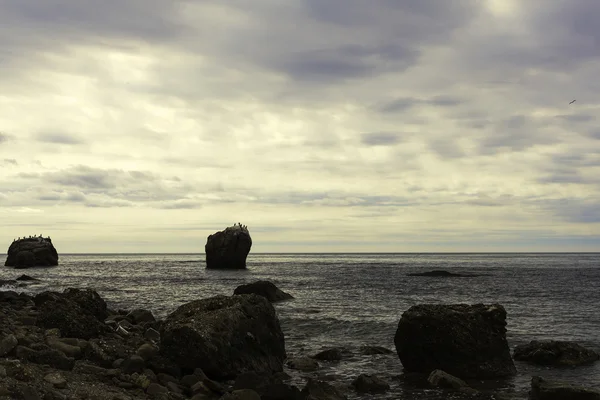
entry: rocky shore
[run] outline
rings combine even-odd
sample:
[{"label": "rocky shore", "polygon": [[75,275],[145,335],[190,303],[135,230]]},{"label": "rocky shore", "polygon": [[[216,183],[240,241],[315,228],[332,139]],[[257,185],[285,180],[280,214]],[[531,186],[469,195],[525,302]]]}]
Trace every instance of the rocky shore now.
[{"label": "rocky shore", "polygon": [[[315,354],[288,354],[276,310],[271,303],[294,298],[266,280],[235,288],[232,296],[217,296],[193,301],[182,305],[161,320],[157,320],[151,311],[142,309],[114,310],[94,290],[69,288],[61,293],[47,292],[31,295],[9,291],[0,292],[0,399],[67,399],[122,400],[126,399],[315,400],[337,400],[367,396],[375,398],[389,391],[391,382],[379,376],[358,371],[349,383],[321,378],[315,372],[328,363],[343,362],[352,355],[343,347],[328,348]],[[506,340],[506,310],[499,304],[479,305],[421,305],[412,307],[401,316],[395,338],[396,353],[405,367],[400,379],[440,390],[452,398],[489,399],[519,398],[483,390],[479,391],[469,385],[469,381],[510,376],[516,372],[513,358],[546,365],[579,365],[593,362],[599,358],[593,351],[567,342],[533,342],[516,350],[512,358]],[[566,383],[549,382],[539,377],[532,377],[531,399],[600,399],[600,392]],[[387,347],[361,347],[361,353],[375,355],[392,353]],[[294,370],[304,373],[303,382],[289,380]]]}]

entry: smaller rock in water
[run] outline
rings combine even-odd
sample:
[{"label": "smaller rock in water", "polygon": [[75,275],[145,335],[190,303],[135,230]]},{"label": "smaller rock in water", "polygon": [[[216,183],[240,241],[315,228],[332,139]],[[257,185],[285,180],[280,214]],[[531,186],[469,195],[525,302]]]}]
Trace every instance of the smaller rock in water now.
[{"label": "smaller rock in water", "polygon": [[554,382],[548,381],[538,376],[533,376],[531,383],[530,400],[600,400],[600,391],[596,389],[577,386],[570,383],[560,382]]},{"label": "smaller rock in water", "polygon": [[275,302],[293,299],[293,296],[280,290],[276,285],[269,281],[263,280],[247,284],[242,285],[237,287],[234,291],[234,295],[245,294],[256,294],[266,298],[272,303]]},{"label": "smaller rock in water", "polygon": [[478,391],[472,388],[464,381],[460,379],[441,370],[435,370],[431,372],[428,378],[428,382],[435,387],[445,388],[449,388],[466,393],[476,394]]},{"label": "smaller rock in water", "polygon": [[129,319],[135,324],[141,324],[145,322],[155,322],[156,320],[151,311],[143,309],[135,309],[131,311],[125,316]]},{"label": "smaller rock in water", "polygon": [[237,224],[208,236],[205,247],[206,261],[206,268],[211,269],[246,269],[246,259],[252,245],[252,241],[248,229],[240,224]]},{"label": "smaller rock in water", "polygon": [[316,371],[320,367],[319,363],[315,360],[311,358],[305,357],[299,357],[297,358],[292,358],[287,361],[286,364],[289,368],[301,371],[306,372]]},{"label": "smaller rock in water", "polygon": [[331,348],[322,351],[312,356],[312,358],[319,360],[326,361],[339,361],[342,359],[345,352],[344,349],[340,348]]},{"label": "smaller rock in water", "polygon": [[379,346],[362,346],[360,349],[360,353],[363,355],[381,355],[392,354],[395,353],[391,350],[387,348]]},{"label": "smaller rock in water", "polygon": [[598,360],[600,357],[597,353],[576,343],[567,341],[533,341],[524,345],[519,345],[515,347],[513,354],[514,360],[525,361],[538,365],[561,366],[578,366],[592,363]]},{"label": "smaller rock in water", "polygon": [[374,375],[360,374],[352,383],[352,385],[358,393],[384,393],[390,389],[390,385],[378,376]]},{"label": "smaller rock in water", "polygon": [[16,281],[35,281],[39,280],[35,278],[24,274],[16,278]]}]

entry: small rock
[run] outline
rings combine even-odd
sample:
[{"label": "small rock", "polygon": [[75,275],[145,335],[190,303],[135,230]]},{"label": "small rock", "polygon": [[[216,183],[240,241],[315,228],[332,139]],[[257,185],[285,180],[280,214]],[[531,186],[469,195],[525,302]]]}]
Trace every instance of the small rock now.
[{"label": "small rock", "polygon": [[35,278],[24,274],[16,278],[17,281],[35,281],[39,280]]},{"label": "small rock", "polygon": [[191,374],[189,375],[185,375],[180,381],[180,382],[182,386],[191,388],[193,385],[202,380],[203,379],[199,376],[195,374]]},{"label": "small rock", "polygon": [[80,347],[71,345],[63,342],[55,338],[49,338],[47,341],[48,346],[52,348],[62,352],[67,356],[77,359],[81,358],[82,351]]},{"label": "small rock", "polygon": [[533,376],[531,383],[530,400],[560,400],[564,399],[575,400],[600,400],[600,391],[596,389],[578,386],[568,383],[554,382],[548,381],[538,376]]},{"label": "small rock", "polygon": [[146,389],[146,393],[151,396],[154,396],[160,394],[164,394],[168,393],[168,389],[165,387],[157,383],[150,383]]},{"label": "small rock", "polygon": [[177,383],[173,382],[168,382],[166,386],[169,391],[175,393],[182,394],[183,392],[182,388]]},{"label": "small rock", "polygon": [[354,387],[357,392],[362,393],[384,393],[390,389],[390,385],[382,379],[375,375],[360,374],[352,383],[353,388]]},{"label": "small rock", "polygon": [[319,363],[315,360],[310,358],[304,357],[294,358],[288,360],[286,364],[289,368],[305,372],[316,371],[319,367]]},{"label": "small rock", "polygon": [[5,367],[1,365],[0,366],[0,378],[4,378],[7,377],[7,372]]},{"label": "small rock", "polygon": [[336,388],[332,385],[328,383],[310,378],[309,379],[302,391],[303,395],[310,399],[343,400],[347,400],[347,396],[343,394]]},{"label": "small rock", "polygon": [[18,341],[15,335],[11,334],[8,335],[3,337],[0,341],[0,357],[2,357],[8,354],[15,349],[18,344]]},{"label": "small rock", "polygon": [[146,344],[141,345],[138,349],[136,353],[139,356],[145,361],[147,361],[154,357],[158,352],[158,348],[155,346],[146,343]]},{"label": "small rock", "polygon": [[461,390],[470,386],[463,380],[445,372],[445,371],[438,369],[431,372],[427,380],[433,386],[443,388],[451,388],[457,390]]},{"label": "small rock", "polygon": [[156,342],[160,341],[160,333],[154,329],[152,328],[148,328],[144,334],[144,338]]},{"label": "small rock", "polygon": [[65,378],[59,373],[50,373],[46,375],[45,374],[44,379],[45,381],[51,384],[56,388],[61,389],[65,388],[67,386],[67,382]]},{"label": "small rock", "polygon": [[156,375],[158,382],[165,386],[166,386],[168,382],[172,382],[176,383],[178,382],[176,378],[168,374],[164,373],[158,373]]},{"label": "small rock", "polygon": [[384,347],[378,346],[362,346],[360,349],[360,353],[363,355],[376,355],[391,354],[395,353],[393,351]]},{"label": "small rock", "polygon": [[312,358],[319,360],[328,361],[339,361],[342,359],[343,355],[343,350],[340,348],[331,348],[322,351],[312,356]]},{"label": "small rock", "polygon": [[144,359],[138,355],[133,355],[123,361],[120,367],[124,373],[131,374],[135,372],[141,373],[144,369],[145,363]]}]

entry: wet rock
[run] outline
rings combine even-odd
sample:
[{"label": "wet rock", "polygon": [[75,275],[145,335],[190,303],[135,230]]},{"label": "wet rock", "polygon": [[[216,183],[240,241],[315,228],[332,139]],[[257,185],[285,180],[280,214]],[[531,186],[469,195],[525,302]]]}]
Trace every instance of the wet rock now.
[{"label": "wet rock", "polygon": [[312,358],[323,361],[340,361],[343,357],[349,353],[347,350],[340,348],[330,348],[320,352],[316,354],[311,357]]},{"label": "wet rock", "polygon": [[360,374],[352,383],[352,385],[358,393],[384,393],[390,389],[390,385],[378,376],[374,375]]},{"label": "wet rock", "polygon": [[272,282],[264,280],[260,280],[255,282],[238,286],[234,291],[234,295],[245,294],[255,294],[264,297],[272,303],[281,301],[285,300],[294,299],[291,295],[282,291],[278,288]]},{"label": "wet rock", "polygon": [[5,336],[0,339],[0,357],[3,357],[8,354],[15,349],[18,344],[18,341],[15,335],[11,334]]},{"label": "wet rock", "polygon": [[305,400],[305,395],[296,387],[292,385],[286,384],[281,382],[279,383],[272,383],[268,385],[260,392],[261,400]]},{"label": "wet rock", "polygon": [[397,352],[405,370],[409,372],[431,373],[434,369],[440,369],[461,378],[475,378],[484,379],[514,375],[516,371],[506,339],[506,310],[500,305],[471,305],[460,304],[456,305],[418,305],[412,307],[402,315],[394,339]]},{"label": "wet rock", "polygon": [[213,269],[246,269],[246,259],[252,245],[252,241],[248,229],[240,225],[235,225],[208,236],[205,247],[206,259],[206,268]]},{"label": "wet rock", "polygon": [[559,366],[575,366],[589,364],[597,361],[600,357],[597,353],[576,343],[567,341],[531,341],[530,343],[523,345],[516,346],[513,353],[514,359],[540,365]]},{"label": "wet rock", "polygon": [[316,371],[320,367],[319,363],[315,360],[311,358],[305,357],[299,357],[297,358],[292,358],[287,361],[286,364],[289,368],[301,371],[306,372]]},{"label": "wet rock", "polygon": [[464,381],[460,379],[441,370],[432,371],[427,380],[432,386],[436,387],[445,388],[449,388],[457,390],[466,393],[472,393],[474,394],[478,392],[473,389]]},{"label": "wet rock", "polygon": [[306,384],[304,388],[302,389],[302,393],[306,400],[347,400],[347,396],[340,392],[337,388],[330,384],[326,382],[320,381],[313,379],[309,379]]},{"label": "wet rock", "polygon": [[531,383],[530,400],[600,400],[600,390],[578,386],[568,383],[548,381],[538,376],[533,376]]},{"label": "wet rock", "polygon": [[9,247],[7,258],[5,262],[5,266],[20,268],[26,268],[38,266],[57,266],[59,258],[57,252],[49,238],[33,237],[35,238],[26,238],[14,241]]},{"label": "wet rock", "polygon": [[273,306],[265,298],[255,295],[239,295],[230,297],[220,296],[191,302],[181,306],[167,317],[161,329],[161,354],[172,359],[179,367],[190,369],[200,367],[209,378],[220,380],[232,378],[249,369],[259,372],[280,372],[286,355],[283,335]]},{"label": "wet rock", "polygon": [[50,348],[57,350],[61,352],[67,356],[77,359],[81,358],[82,350],[79,346],[74,346],[66,343],[57,338],[49,338],[46,342]]},{"label": "wet rock", "polygon": [[61,389],[65,388],[67,386],[67,382],[64,376],[59,373],[50,373],[44,376],[44,380],[52,385],[56,388]]}]

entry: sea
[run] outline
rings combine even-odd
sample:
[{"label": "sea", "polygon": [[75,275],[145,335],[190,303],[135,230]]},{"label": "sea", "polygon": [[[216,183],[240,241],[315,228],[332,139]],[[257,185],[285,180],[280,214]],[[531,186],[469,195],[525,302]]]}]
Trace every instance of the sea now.
[{"label": "sea", "polygon": [[[325,379],[336,385],[348,385],[358,374],[376,374],[390,383],[391,389],[386,394],[360,395],[350,391],[349,399],[445,399],[459,397],[404,378],[402,366],[395,350],[393,339],[402,313],[416,304],[499,303],[507,310],[507,337],[510,348],[536,339],[572,340],[600,352],[600,253],[388,254],[253,254],[248,255],[247,270],[206,270],[204,254],[61,254],[59,267],[19,270],[0,268],[0,279],[14,279],[23,272],[40,280],[18,290],[34,293],[46,290],[61,291],[68,287],[91,287],[98,291],[112,309],[148,308],[158,317],[164,317],[186,302],[218,295],[231,295],[238,285],[268,279],[296,299],[275,304],[285,338],[288,356],[308,356],[328,347],[344,347],[354,355],[339,362],[323,362],[320,371],[308,373],[286,370],[299,386],[309,376]],[[484,390],[493,390],[526,398],[532,375],[600,388],[600,363],[574,368],[546,368],[515,362],[519,373],[513,378],[489,381],[470,381],[471,386]],[[439,278],[411,276],[407,274],[441,269],[452,272],[475,274],[471,277]],[[364,356],[358,351],[361,346],[381,346],[394,350],[392,354]]]}]

